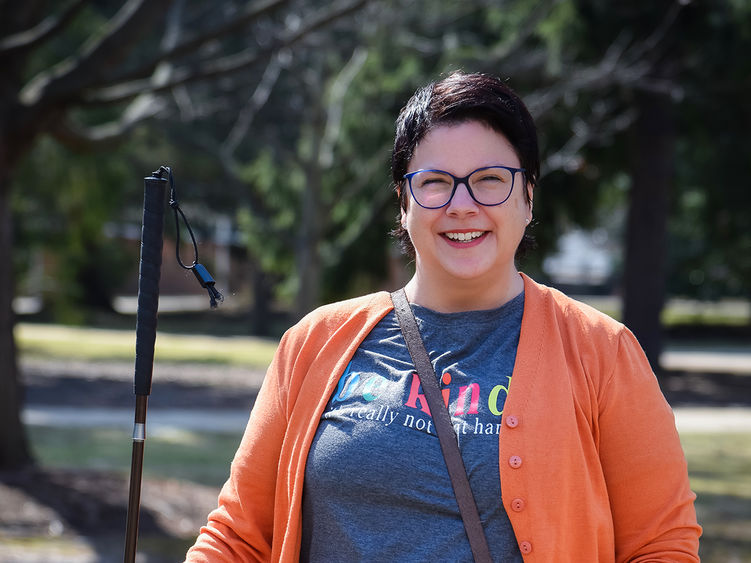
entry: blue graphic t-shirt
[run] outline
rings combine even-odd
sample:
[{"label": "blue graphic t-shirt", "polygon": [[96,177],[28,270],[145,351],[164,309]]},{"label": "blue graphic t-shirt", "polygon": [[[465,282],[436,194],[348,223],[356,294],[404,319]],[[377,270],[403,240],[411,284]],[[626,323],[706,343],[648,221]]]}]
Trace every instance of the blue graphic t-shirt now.
[{"label": "blue graphic t-shirt", "polygon": [[[304,481],[301,561],[472,561],[471,552],[427,403],[393,311],[368,334],[342,376],[322,416],[308,456]],[[447,314],[412,305],[418,324],[456,430],[461,451],[495,562],[522,562],[517,543],[501,501],[498,460],[498,444],[503,408],[512,373],[519,337],[524,298],[523,293],[498,309]]]}]

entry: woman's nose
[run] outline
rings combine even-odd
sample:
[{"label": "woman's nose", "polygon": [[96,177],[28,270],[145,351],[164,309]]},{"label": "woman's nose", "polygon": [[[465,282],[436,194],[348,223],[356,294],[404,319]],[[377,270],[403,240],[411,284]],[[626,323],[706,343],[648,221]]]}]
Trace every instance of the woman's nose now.
[{"label": "woman's nose", "polygon": [[447,207],[447,213],[462,214],[477,212],[478,208],[478,204],[474,200],[470,194],[467,185],[464,183],[460,183],[457,187],[450,202]]}]

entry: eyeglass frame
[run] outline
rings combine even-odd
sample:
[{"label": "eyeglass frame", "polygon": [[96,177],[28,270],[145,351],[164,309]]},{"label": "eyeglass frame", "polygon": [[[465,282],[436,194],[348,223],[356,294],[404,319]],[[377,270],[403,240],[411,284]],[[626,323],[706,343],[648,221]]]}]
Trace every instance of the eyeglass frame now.
[{"label": "eyeglass frame", "polygon": [[[428,209],[439,209],[448,205],[453,198],[459,184],[463,183],[473,201],[480,205],[487,207],[491,207],[501,205],[507,201],[513,192],[515,177],[517,172],[526,173],[526,168],[517,168],[501,165],[492,165],[478,168],[463,177],[458,177],[451,173],[440,169],[421,169],[406,174],[402,177],[407,180],[410,192],[414,201],[421,207]],[[511,188],[508,194],[501,202],[493,204],[486,204],[479,201],[475,196],[469,184],[469,178],[477,172],[494,168],[502,168],[512,172]],[[421,204],[415,196],[412,186],[412,178],[416,175],[423,172],[432,172],[445,174],[451,177],[454,182],[452,190],[448,199],[444,204],[435,207],[431,207]]]}]

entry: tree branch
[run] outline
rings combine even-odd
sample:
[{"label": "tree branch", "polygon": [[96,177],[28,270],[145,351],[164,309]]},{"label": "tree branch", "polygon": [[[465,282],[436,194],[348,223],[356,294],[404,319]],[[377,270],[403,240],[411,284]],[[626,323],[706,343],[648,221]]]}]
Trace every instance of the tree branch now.
[{"label": "tree branch", "polygon": [[539,25],[544,19],[548,17],[557,0],[541,0],[535,6],[531,8],[523,21],[514,30],[510,37],[507,41],[503,41],[490,50],[488,54],[477,58],[480,60],[494,60],[496,64],[509,58],[515,51],[523,49],[525,40],[535,33]]},{"label": "tree branch", "polygon": [[680,1],[671,5],[665,16],[644,42],[634,43],[631,35],[624,32],[618,35],[608,48],[599,62],[595,66],[585,67],[571,73],[569,79],[558,83],[555,87],[547,89],[543,94],[537,96],[533,95],[527,98],[530,111],[537,116],[547,113],[565,96],[584,90],[602,88],[614,85],[620,85],[642,90],[658,91],[676,97],[683,95],[681,88],[669,80],[652,78],[645,80],[653,69],[653,63],[648,59],[655,58],[655,53],[665,40],[683,8]]},{"label": "tree branch", "polygon": [[563,97],[578,93],[583,90],[592,90],[617,84],[633,86],[647,74],[651,67],[646,61],[641,60],[627,61],[624,55],[627,51],[628,39],[623,35],[619,35],[614,41],[596,65],[581,68],[570,73],[567,80],[557,82],[555,86],[546,89],[541,92],[528,95],[526,101],[531,113],[538,118],[548,113]]},{"label": "tree branch", "polygon": [[145,80],[134,81],[100,89],[86,96],[86,101],[93,103],[110,103],[123,101],[145,91],[156,92],[168,90],[178,85],[194,81],[222,76],[240,71],[268,58],[276,51],[291,46],[313,32],[330,24],[338,19],[354,13],[365,5],[369,0],[355,0],[333,9],[329,10],[315,18],[311,19],[308,24],[297,31],[279,39],[265,48],[255,51],[247,50],[231,55],[196,65],[193,69],[186,67],[176,69],[173,78],[167,83],[158,87]]},{"label": "tree branch", "polygon": [[[361,213],[353,220],[348,221],[341,233],[335,240],[328,242],[324,241],[321,250],[322,261],[327,267],[340,261],[343,253],[354,244],[363,233],[370,228],[375,219],[380,217],[381,213],[394,195],[394,191],[387,189],[380,189],[368,199],[368,206],[361,206]],[[363,171],[362,178],[372,178],[375,170],[381,168],[382,164],[378,158],[372,158],[366,170]],[[359,189],[353,193],[348,191],[348,198],[356,197],[356,192],[363,191]],[[387,152],[390,147],[386,146],[383,150],[376,153]],[[365,185],[364,181],[361,186]]]},{"label": "tree branch", "polygon": [[277,53],[268,64],[256,88],[245,107],[240,111],[234,125],[220,149],[228,157],[232,156],[240,143],[245,137],[256,114],[265,104],[268,99],[288,55],[281,53]]},{"label": "tree branch", "polygon": [[[256,190],[247,188],[248,182],[242,178],[238,171],[240,167],[234,157],[221,150],[214,139],[208,137],[197,130],[195,134],[181,140],[197,147],[201,150],[215,157],[229,183],[242,188],[243,196],[248,202],[250,212],[255,222],[268,232],[274,232],[271,220],[274,215],[273,209],[268,206],[262,195],[258,194]],[[289,233],[274,233],[278,237],[288,237],[286,242],[292,245],[293,241]]]},{"label": "tree branch", "polygon": [[49,16],[30,29],[20,32],[14,34],[4,38],[0,42],[0,56],[6,56],[10,54],[17,56],[19,52],[31,50],[32,49],[57,33],[67,25],[90,0],[74,0],[58,14]]},{"label": "tree branch", "polygon": [[627,129],[635,121],[636,113],[632,108],[612,117],[605,102],[592,107],[593,116],[588,122],[578,117],[573,121],[571,129],[573,134],[563,146],[553,153],[549,154],[541,164],[542,176],[546,175],[558,170],[562,170],[568,173],[573,173],[581,167],[582,160],[578,153],[586,146],[594,142],[603,142],[613,137],[618,133]]},{"label": "tree branch", "polygon": [[54,138],[69,148],[76,151],[88,151],[106,146],[112,146],[122,139],[138,124],[161,113],[166,107],[166,101],[148,94],[135,99],[126,109],[119,120],[88,128],[74,123],[67,119],[62,119],[50,127],[50,132]]},{"label": "tree branch", "polygon": [[318,156],[318,163],[324,169],[331,167],[334,159],[334,147],[340,135],[343,102],[352,81],[362,68],[368,56],[368,51],[363,47],[356,47],[348,61],[336,77],[329,92],[329,101],[326,113],[327,120]]},{"label": "tree branch", "polygon": [[241,29],[254,21],[284,5],[288,4],[290,0],[269,0],[258,6],[248,6],[243,13],[213,28],[164,50],[151,60],[135,69],[121,75],[109,77],[112,83],[124,83],[148,77],[160,62],[179,58],[179,57],[192,54],[208,42],[235,32]]},{"label": "tree branch", "polygon": [[37,75],[25,86],[21,93],[21,100],[28,105],[43,105],[53,100],[77,98],[83,90],[101,85],[102,81],[102,69],[110,68],[120,63],[129,53],[133,46],[148,29],[153,20],[163,15],[172,0],[129,0],[108,23],[103,33],[83,46],[80,53],[63,61],[50,69]]},{"label": "tree branch", "polygon": [[660,23],[647,38],[632,49],[632,56],[636,59],[650,55],[654,57],[657,50],[664,43],[669,32],[676,22],[680,13],[688,2],[679,1],[671,3],[665,16]]},{"label": "tree branch", "polygon": [[[149,93],[144,93],[132,100],[122,113],[119,120],[90,127],[85,127],[64,118],[51,127],[51,133],[56,139],[69,148],[79,151],[87,151],[105,146],[112,146],[125,137],[138,123],[155,116],[162,112],[167,106],[166,100]],[[168,15],[167,32],[163,39],[163,46],[169,48],[175,44],[179,35],[179,21],[183,0],[178,1]],[[155,70],[151,80],[156,84],[162,83],[169,79],[172,69],[170,63],[164,63]]]}]

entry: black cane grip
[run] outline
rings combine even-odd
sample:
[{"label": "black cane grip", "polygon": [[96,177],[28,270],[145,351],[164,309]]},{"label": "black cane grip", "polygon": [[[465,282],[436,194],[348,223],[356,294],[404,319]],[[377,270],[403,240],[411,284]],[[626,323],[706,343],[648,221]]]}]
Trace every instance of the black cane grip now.
[{"label": "black cane grip", "polygon": [[149,395],[151,390],[157,322],[158,304],[163,242],[163,228],[166,193],[168,179],[152,176],[144,179],[144,200],[138,286],[138,302],[136,326],[135,389],[135,395]]}]

